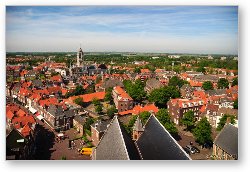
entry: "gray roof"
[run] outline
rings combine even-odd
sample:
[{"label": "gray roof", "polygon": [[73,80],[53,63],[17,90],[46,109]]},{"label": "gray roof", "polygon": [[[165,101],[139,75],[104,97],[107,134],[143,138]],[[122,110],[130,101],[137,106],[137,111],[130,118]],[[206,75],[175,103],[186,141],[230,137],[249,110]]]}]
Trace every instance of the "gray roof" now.
[{"label": "gray roof", "polygon": [[42,87],[43,85],[42,81],[40,80],[34,80],[32,81],[32,85],[33,85],[37,87]]},{"label": "gray roof", "polygon": [[140,119],[138,115],[137,119],[134,124],[133,129],[133,130],[138,131],[144,131],[143,125],[141,120]]},{"label": "gray roof", "polygon": [[75,115],[74,120],[83,125],[83,123],[84,125],[86,121],[86,117],[76,116]]},{"label": "gray roof", "polygon": [[74,109],[66,110],[64,111],[62,107],[62,106],[51,105],[49,106],[47,111],[52,115],[55,117],[62,117],[64,116],[69,117],[73,117],[76,113]]},{"label": "gray roof", "polygon": [[135,142],[139,150],[142,159],[145,160],[190,160],[190,158],[188,155],[176,141],[170,134],[160,123],[157,118],[153,115],[151,115],[144,128],[144,131],[137,141]]},{"label": "gray roof", "polygon": [[218,89],[214,90],[208,90],[204,92],[210,96],[219,95],[226,95],[226,89]]},{"label": "gray roof", "polygon": [[92,159],[97,160],[133,160],[140,159],[139,155],[135,146],[132,140],[127,134],[124,128],[123,128],[118,120],[117,116],[115,116],[112,120],[109,126],[96,147],[97,148],[94,150],[92,155]]},{"label": "gray roof", "polygon": [[162,87],[163,85],[160,81],[154,78],[150,78],[152,79],[148,79],[146,83],[146,87],[148,85],[153,88],[155,89],[158,88]]},{"label": "gray roof", "polygon": [[99,132],[104,132],[107,128],[110,122],[110,120],[102,121],[103,120],[98,120],[98,121],[92,124],[91,126],[97,130]]},{"label": "gray roof", "polygon": [[217,82],[219,79],[219,77],[215,75],[198,75],[200,76],[196,76],[195,79],[197,81],[206,81]]},{"label": "gray roof", "polygon": [[121,80],[117,79],[110,79],[106,81],[105,81],[102,86],[106,89],[108,88],[112,88],[116,86],[124,87],[123,82]]},{"label": "gray roof", "polygon": [[224,127],[221,131],[217,136],[215,139],[214,144],[218,146],[229,154],[232,155],[236,156],[237,159],[238,157],[238,128],[233,126],[234,125],[228,124],[224,126]]}]

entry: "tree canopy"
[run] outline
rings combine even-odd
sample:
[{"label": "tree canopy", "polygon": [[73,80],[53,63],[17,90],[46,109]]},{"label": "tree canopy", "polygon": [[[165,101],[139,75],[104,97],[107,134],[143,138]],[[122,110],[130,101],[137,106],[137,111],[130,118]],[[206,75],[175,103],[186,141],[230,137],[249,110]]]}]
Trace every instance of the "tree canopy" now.
[{"label": "tree canopy", "polygon": [[145,84],[141,82],[142,81],[138,79],[138,80],[135,81],[135,83],[131,83],[133,82],[129,80],[124,80],[123,84],[124,84],[125,89],[127,92],[131,97],[132,98],[136,101],[142,101],[145,96],[146,96],[146,91],[145,93],[144,88]]},{"label": "tree canopy", "polygon": [[220,90],[221,89],[229,88],[229,84],[228,80],[224,78],[220,78],[217,84],[217,86]]},{"label": "tree canopy", "polygon": [[81,97],[79,97],[73,100],[75,104],[76,103],[78,105],[83,106],[84,105],[83,98]]},{"label": "tree canopy", "polygon": [[238,99],[235,100],[233,105],[234,109],[238,109]]},{"label": "tree canopy", "polygon": [[155,102],[156,105],[161,108],[165,108],[166,107],[166,103],[171,99],[169,98],[175,98],[180,97],[180,93],[178,89],[176,87],[172,86],[164,86],[166,87],[162,87],[158,89],[154,89],[149,95],[148,101],[149,100],[151,102]]},{"label": "tree canopy", "polygon": [[231,115],[225,114],[224,116],[223,114],[223,118],[222,116],[218,124],[217,129],[219,131],[223,128],[226,123],[228,118],[230,119],[230,123],[233,124],[237,123],[236,122],[235,119],[237,118],[233,115]]},{"label": "tree canopy", "polygon": [[143,124],[145,125],[145,124],[150,116],[152,114],[150,112],[146,111],[142,112],[139,114],[139,116],[141,119]]},{"label": "tree canopy", "polygon": [[171,86],[177,87],[180,88],[185,84],[188,84],[188,82],[183,80],[176,76],[172,76],[174,77],[170,78],[168,85]]},{"label": "tree canopy", "polygon": [[213,90],[213,85],[211,81],[205,81],[204,83],[203,81],[202,88],[205,90]]},{"label": "tree canopy", "polygon": [[181,118],[181,123],[186,126],[187,130],[190,131],[191,131],[192,127],[194,127],[195,123],[195,121],[194,112],[190,110],[191,111],[189,111],[185,113],[184,114],[182,120]]},{"label": "tree canopy", "polygon": [[208,143],[212,141],[212,135],[211,137],[212,132],[212,128],[206,117],[203,118],[198,122],[196,126],[193,130],[193,134],[196,140],[196,142],[197,142],[202,145],[206,143]]},{"label": "tree canopy", "polygon": [[233,79],[232,86],[238,85],[238,77],[237,77]]},{"label": "tree canopy", "polygon": [[111,106],[111,107],[107,109],[107,115],[111,118],[113,118],[114,114],[118,112],[118,110],[114,107],[116,106]]},{"label": "tree canopy", "polygon": [[168,114],[167,109],[160,109],[157,113],[156,117],[165,128],[168,132],[170,132],[171,135],[174,135],[178,133],[178,131],[171,119],[170,115]]}]

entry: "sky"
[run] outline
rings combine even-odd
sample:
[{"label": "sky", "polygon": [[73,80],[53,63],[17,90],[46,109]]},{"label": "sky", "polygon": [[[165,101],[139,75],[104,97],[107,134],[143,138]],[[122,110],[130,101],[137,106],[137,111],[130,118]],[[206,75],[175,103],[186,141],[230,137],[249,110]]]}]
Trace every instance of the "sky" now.
[{"label": "sky", "polygon": [[78,50],[81,45],[84,52],[145,52],[168,53],[184,53],[207,54],[238,54],[238,6],[6,6],[6,51],[9,52],[74,52]]}]

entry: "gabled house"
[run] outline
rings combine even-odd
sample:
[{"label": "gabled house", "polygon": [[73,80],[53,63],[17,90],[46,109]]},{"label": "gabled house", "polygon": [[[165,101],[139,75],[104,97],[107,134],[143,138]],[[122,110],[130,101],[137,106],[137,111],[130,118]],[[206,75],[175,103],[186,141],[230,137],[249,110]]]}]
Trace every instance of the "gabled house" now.
[{"label": "gabled house", "polygon": [[150,78],[152,79],[148,79],[146,82],[145,88],[144,88],[147,93],[149,93],[153,90],[156,89],[163,87],[163,84],[158,80],[154,78]]}]

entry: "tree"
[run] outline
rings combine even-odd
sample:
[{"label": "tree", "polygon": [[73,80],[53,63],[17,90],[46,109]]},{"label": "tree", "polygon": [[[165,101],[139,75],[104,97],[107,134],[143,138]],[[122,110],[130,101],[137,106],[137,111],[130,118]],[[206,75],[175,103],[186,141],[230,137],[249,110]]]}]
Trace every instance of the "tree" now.
[{"label": "tree", "polygon": [[235,100],[233,105],[234,109],[238,109],[238,99]]},{"label": "tree", "polygon": [[204,83],[203,81],[202,88],[205,90],[213,90],[213,85],[211,81],[205,81]]},{"label": "tree", "polygon": [[206,144],[204,143],[208,143],[212,141],[212,135],[211,137],[212,132],[212,128],[206,117],[203,118],[198,122],[196,126],[193,130],[193,134],[195,138],[196,142],[197,142],[201,145]]},{"label": "tree", "polygon": [[218,124],[217,129],[219,131],[223,128],[229,118],[231,124],[235,124],[236,123],[235,118],[237,118],[233,115],[230,115],[227,114],[223,115],[223,116],[220,120]]},{"label": "tree", "polygon": [[130,134],[132,133],[134,124],[137,118],[137,116],[132,116],[132,117],[129,121],[128,125],[126,127],[127,132]]},{"label": "tree", "polygon": [[228,80],[224,78],[220,78],[217,84],[217,86],[220,90],[221,89],[229,88],[229,84]]},{"label": "tree", "polygon": [[173,76],[169,81],[168,85],[171,86],[177,87],[180,88],[185,84],[189,82],[183,80],[176,76]]},{"label": "tree", "polygon": [[206,73],[206,69],[205,68],[200,66],[199,69],[198,67],[196,71],[198,72],[202,72],[204,75]]},{"label": "tree", "polygon": [[99,102],[101,101],[96,98],[93,98],[92,102],[94,105],[95,106],[102,104]]},{"label": "tree", "polygon": [[81,97],[77,97],[79,98],[74,99],[74,103],[76,103],[78,105],[83,106],[84,105],[83,98]]},{"label": "tree", "polygon": [[144,90],[144,85],[141,81],[141,79],[140,81],[139,79],[134,82],[136,83],[132,83],[130,80],[126,80],[123,82],[125,89],[127,92],[131,97],[132,98],[136,101],[142,101],[142,99],[146,96],[146,92]]},{"label": "tree", "polygon": [[160,109],[157,113],[156,117],[165,128],[167,131],[171,133],[171,135],[174,135],[178,133],[178,132],[177,128],[176,128],[174,123],[172,122],[171,118],[166,109]]},{"label": "tree", "polygon": [[90,130],[90,126],[95,122],[93,118],[88,118],[85,123],[84,125],[84,129],[89,130]]},{"label": "tree", "polygon": [[145,111],[141,113],[140,112],[139,116],[141,119],[143,124],[145,125],[146,121],[147,121],[151,114],[150,112],[146,111]]},{"label": "tree", "polygon": [[75,96],[84,94],[84,88],[80,85],[76,86],[76,89],[74,90],[74,94]]},{"label": "tree", "polygon": [[96,107],[95,105],[95,113],[96,111],[99,115],[102,111],[103,109],[103,106],[100,104],[99,103]]},{"label": "tree", "polygon": [[108,88],[106,91],[104,100],[110,102],[110,103],[113,102],[112,92],[112,88]]},{"label": "tree", "polygon": [[102,79],[102,77],[101,76],[97,76],[95,82],[95,83],[99,83]]},{"label": "tree", "polygon": [[113,118],[114,114],[118,112],[118,110],[114,107],[116,106],[111,106],[111,107],[107,109],[107,115],[111,118]]},{"label": "tree", "polygon": [[134,73],[141,73],[141,68],[137,67],[134,69]]},{"label": "tree", "polygon": [[194,112],[190,110],[191,111],[189,111],[185,113],[184,114],[182,120],[181,118],[181,123],[187,127],[185,128],[189,131],[191,131],[192,127],[194,126],[195,122]]},{"label": "tree", "polygon": [[237,77],[233,79],[232,86],[238,85],[238,77]]},{"label": "tree", "polygon": [[175,98],[180,97],[180,93],[178,89],[176,87],[172,86],[164,86],[166,87],[162,87],[158,89],[154,89],[149,95],[148,101],[149,100],[151,102],[155,102],[156,105],[161,108],[165,108],[166,107],[166,103],[171,99],[169,98]]}]

